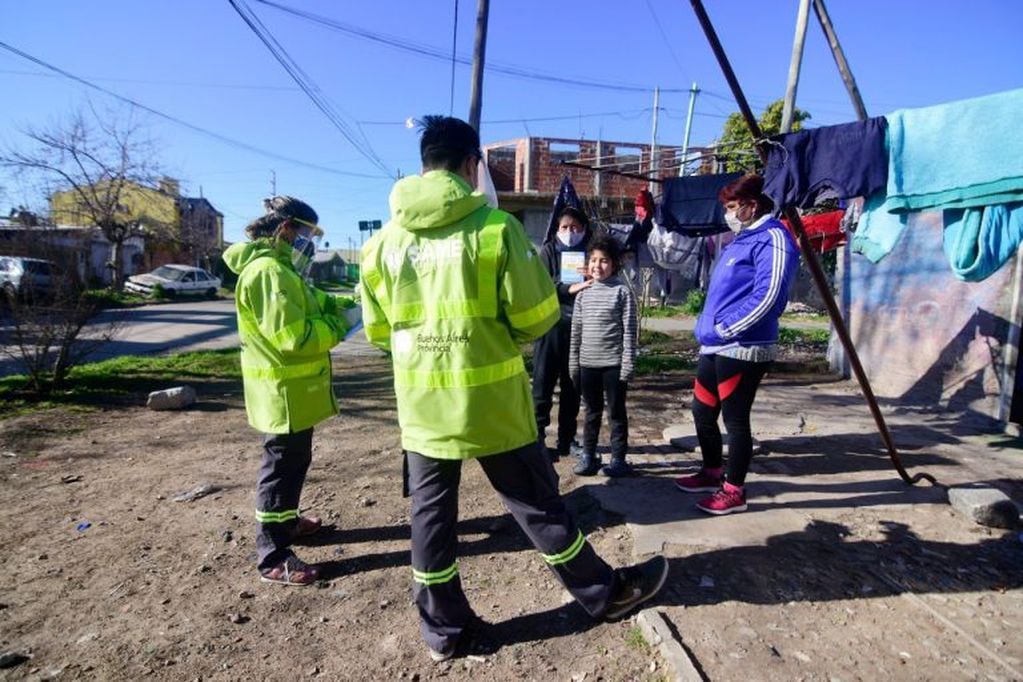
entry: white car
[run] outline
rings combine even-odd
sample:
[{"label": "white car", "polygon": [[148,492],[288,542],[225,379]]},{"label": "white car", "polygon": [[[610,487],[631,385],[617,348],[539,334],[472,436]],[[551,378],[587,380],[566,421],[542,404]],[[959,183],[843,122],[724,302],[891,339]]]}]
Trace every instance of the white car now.
[{"label": "white car", "polygon": [[201,268],[183,265],[169,264],[158,267],[150,273],[130,276],[125,284],[126,290],[144,295],[152,295],[157,286],[161,287],[164,293],[169,296],[173,296],[181,294],[190,295],[204,295],[211,298],[215,297],[222,281]]}]

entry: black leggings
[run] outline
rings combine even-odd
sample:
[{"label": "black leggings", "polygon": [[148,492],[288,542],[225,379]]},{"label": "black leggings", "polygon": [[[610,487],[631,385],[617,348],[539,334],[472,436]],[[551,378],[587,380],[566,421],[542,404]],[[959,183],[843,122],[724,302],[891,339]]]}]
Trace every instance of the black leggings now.
[{"label": "black leggings", "polygon": [[613,459],[625,459],[628,447],[628,418],[626,410],[627,383],[620,381],[620,366],[600,368],[581,367],[581,394],[586,407],[583,434],[583,449],[585,453],[596,454],[597,443],[606,399],[608,411],[608,422],[610,429],[610,448]]},{"label": "black leggings", "polygon": [[770,363],[742,361],[718,355],[699,355],[692,411],[705,469],[722,467],[722,436],[718,424],[718,418],[721,414],[728,434],[728,468],[726,478],[732,485],[743,486],[752,456],[752,443],[750,414],[757,389]]}]

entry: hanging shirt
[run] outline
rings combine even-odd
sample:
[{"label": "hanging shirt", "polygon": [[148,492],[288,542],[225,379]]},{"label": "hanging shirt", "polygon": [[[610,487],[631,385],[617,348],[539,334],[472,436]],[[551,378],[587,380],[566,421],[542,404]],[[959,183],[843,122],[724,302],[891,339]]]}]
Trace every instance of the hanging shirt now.
[{"label": "hanging shirt", "polygon": [[718,194],[724,187],[742,176],[741,172],[724,174],[687,176],[665,179],[663,187],[664,191],[662,201],[658,211],[657,222],[670,232],[680,232],[690,237],[707,236],[728,231],[723,208],[718,198]]},{"label": "hanging shirt", "polygon": [[765,180],[763,193],[773,201],[776,216],[788,205],[800,208],[811,208],[826,190],[841,198],[868,196],[885,188],[888,175],[888,162],[885,146],[885,119],[881,116],[858,122],[803,130],[769,138],[768,155],[764,173]]},{"label": "hanging shirt", "polygon": [[[833,250],[846,243],[846,232],[843,227],[842,222],[846,211],[837,210],[818,214],[802,216],[801,220],[811,245],[816,252],[823,253]],[[782,222],[789,231],[793,238],[798,243],[796,232],[787,219],[783,219]]]}]

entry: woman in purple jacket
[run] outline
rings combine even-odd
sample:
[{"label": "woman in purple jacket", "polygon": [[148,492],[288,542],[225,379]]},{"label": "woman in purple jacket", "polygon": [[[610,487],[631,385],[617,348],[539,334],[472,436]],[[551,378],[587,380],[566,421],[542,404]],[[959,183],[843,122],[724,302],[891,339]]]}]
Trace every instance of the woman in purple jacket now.
[{"label": "woman in purple jacket", "polygon": [[[798,267],[798,249],[786,228],[769,214],[773,203],[763,193],[763,177],[749,174],[724,187],[719,194],[728,226],[737,236],[723,249],[711,277],[706,302],[695,328],[695,337],[701,343],[692,410],[703,461],[698,473],[677,479],[676,486],[686,492],[712,492],[696,504],[700,510],[717,515],[747,510],[744,482],[752,456],[750,414],[756,391],[776,352],[780,316],[786,307],[789,290]],[[726,474],[722,454],[722,436],[717,422],[721,414],[728,434],[728,462]]]}]

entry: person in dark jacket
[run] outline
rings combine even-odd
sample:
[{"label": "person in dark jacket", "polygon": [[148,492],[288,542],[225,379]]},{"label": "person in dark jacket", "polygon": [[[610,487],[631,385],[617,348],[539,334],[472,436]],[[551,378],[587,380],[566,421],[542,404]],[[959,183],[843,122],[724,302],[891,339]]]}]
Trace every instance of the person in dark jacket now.
[{"label": "person in dark jacket", "polygon": [[[729,227],[737,237],[722,250],[710,280],[705,306],[696,324],[695,335],[700,347],[692,410],[703,461],[702,468],[695,474],[676,479],[676,486],[686,492],[712,492],[710,496],[695,505],[706,513],[718,515],[744,511],[747,507],[744,483],[752,456],[750,415],[756,391],[775,354],[779,325],[798,266],[799,250],[785,226],[769,214],[773,203],[763,193],[763,177],[747,174],[724,187],[719,194]],[[728,473],[723,476],[722,435],[717,422],[722,414],[728,435]]]},{"label": "person in dark jacket", "polygon": [[[569,370],[569,348],[573,305],[577,294],[592,284],[592,279],[586,279],[585,254],[592,233],[588,217],[581,211],[573,207],[566,207],[558,214],[558,231],[540,248],[540,258],[555,283],[561,310],[560,322],[534,343],[532,393],[539,441],[542,451],[546,451],[545,429],[550,423],[555,385],[560,386],[556,450],[548,452],[553,460],[571,454],[578,457],[582,451],[575,438],[581,399],[578,388],[573,384]],[[579,271],[581,282],[562,282],[562,254],[566,252],[578,253],[581,257]]]}]

